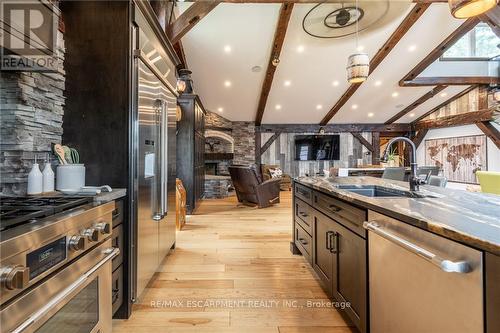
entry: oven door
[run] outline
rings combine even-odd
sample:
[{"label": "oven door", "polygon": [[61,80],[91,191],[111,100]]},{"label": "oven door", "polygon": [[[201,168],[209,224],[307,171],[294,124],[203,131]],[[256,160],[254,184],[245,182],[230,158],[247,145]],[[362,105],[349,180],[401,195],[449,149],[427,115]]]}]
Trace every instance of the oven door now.
[{"label": "oven door", "polygon": [[58,332],[89,333],[93,332],[108,333],[112,332],[111,294],[112,274],[111,261],[120,251],[112,247],[110,238],[108,240],[52,276],[6,306],[0,311],[0,320],[2,324],[2,332],[26,332],[49,333]]}]

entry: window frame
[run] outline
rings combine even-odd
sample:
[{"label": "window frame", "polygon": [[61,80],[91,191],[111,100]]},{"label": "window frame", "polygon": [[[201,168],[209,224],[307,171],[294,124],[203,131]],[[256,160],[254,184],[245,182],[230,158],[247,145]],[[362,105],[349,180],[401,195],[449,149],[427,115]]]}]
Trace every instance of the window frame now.
[{"label": "window frame", "polygon": [[[500,56],[500,50],[498,54],[491,57],[475,57],[476,51],[476,28],[480,25],[489,26],[488,24],[481,22],[476,25],[463,36],[459,40],[465,36],[468,36],[468,48],[470,55],[465,57],[449,57],[443,56],[449,48],[443,52],[443,54],[439,57],[439,61],[490,61]],[[454,43],[450,48],[454,46]]]}]

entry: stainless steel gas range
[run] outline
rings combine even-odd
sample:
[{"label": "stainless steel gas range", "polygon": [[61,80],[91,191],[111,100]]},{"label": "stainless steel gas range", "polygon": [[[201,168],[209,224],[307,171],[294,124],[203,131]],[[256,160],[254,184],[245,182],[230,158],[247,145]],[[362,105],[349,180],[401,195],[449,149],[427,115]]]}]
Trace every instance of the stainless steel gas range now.
[{"label": "stainless steel gas range", "polygon": [[1,198],[0,222],[0,320],[3,332],[78,332],[85,333],[96,332],[107,333],[112,331],[111,294],[111,261],[120,251],[111,246],[112,213],[115,208],[114,202],[98,205],[92,203],[92,198],[59,196],[61,197]]}]

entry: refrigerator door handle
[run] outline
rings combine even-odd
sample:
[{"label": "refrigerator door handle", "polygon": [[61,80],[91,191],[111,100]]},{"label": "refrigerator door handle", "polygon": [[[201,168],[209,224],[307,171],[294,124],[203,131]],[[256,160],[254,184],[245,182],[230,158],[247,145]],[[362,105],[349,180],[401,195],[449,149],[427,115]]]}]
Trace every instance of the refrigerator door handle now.
[{"label": "refrigerator door handle", "polygon": [[161,175],[163,166],[162,145],[163,145],[162,138],[162,123],[161,116],[163,108],[163,100],[159,99],[154,100],[155,122],[156,141],[155,150],[156,159],[155,164],[155,186],[154,203],[153,214],[152,218],[156,221],[160,221],[163,217],[162,206],[162,184]]},{"label": "refrigerator door handle", "polygon": [[167,213],[167,199],[168,201],[167,192],[167,171],[168,160],[167,162],[168,154],[168,118],[167,120],[168,105],[166,101],[162,100],[160,115],[161,126],[160,127],[160,142],[161,142],[160,146],[161,152],[160,156],[161,160],[160,177],[160,187],[161,189],[160,194],[160,198],[161,216],[164,217]]}]

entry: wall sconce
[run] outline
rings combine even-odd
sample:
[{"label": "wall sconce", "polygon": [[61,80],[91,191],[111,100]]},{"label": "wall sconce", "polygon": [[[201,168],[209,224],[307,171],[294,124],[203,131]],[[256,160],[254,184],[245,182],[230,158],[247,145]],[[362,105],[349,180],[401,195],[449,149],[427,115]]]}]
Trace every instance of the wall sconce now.
[{"label": "wall sconce", "polygon": [[190,70],[186,69],[181,69],[177,71],[179,76],[176,85],[176,89],[179,94],[186,93],[193,93],[192,80],[191,76],[192,72]]}]

